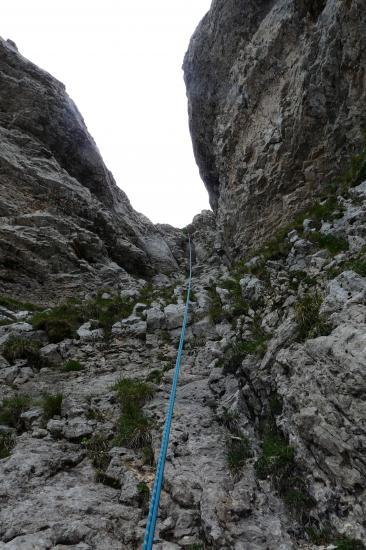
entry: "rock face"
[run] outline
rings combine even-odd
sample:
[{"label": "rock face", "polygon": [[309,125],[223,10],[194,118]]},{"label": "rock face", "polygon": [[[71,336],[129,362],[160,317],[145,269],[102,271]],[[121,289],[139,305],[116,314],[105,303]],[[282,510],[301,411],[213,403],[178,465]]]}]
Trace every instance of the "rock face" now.
[{"label": "rock face", "polygon": [[[363,18],[359,2],[244,2],[216,2],[196,33],[185,63],[191,98],[193,136],[198,157],[218,214],[202,211],[184,231],[165,225],[155,226],[132,209],[123,193],[117,189],[80,117],[59,83],[21,57],[12,43],[0,42],[1,221],[0,226],[0,550],[136,550],[141,547],[170,391],[186,297],[187,269],[187,232],[191,237],[193,253],[193,282],[185,344],[154,545],[155,550],[363,550],[366,537],[366,409],[365,405],[366,287],[366,183],[362,166],[354,179],[314,205],[259,252],[232,264],[230,258],[248,233],[273,236],[270,231],[287,200],[289,218],[296,210],[289,198],[309,198],[310,174],[328,173],[332,156],[341,156],[358,143],[361,119],[358,72],[352,80],[335,79],[332,99],[327,86],[340,66],[348,78],[346,59],[362,64],[364,52],[357,58]],[[237,178],[247,138],[253,141],[243,178],[253,173],[253,190]],[[264,128],[273,136],[275,122],[283,133],[265,148]],[[322,127],[315,132],[312,108],[327,117]],[[240,93],[247,96],[245,110],[239,112],[237,79],[244,83]],[[309,142],[300,146],[291,165],[289,150],[307,136]],[[341,131],[354,140],[342,149]],[[288,179],[304,170],[307,178]],[[327,182],[319,176],[314,191]],[[305,81],[308,94],[298,98]],[[235,245],[228,246],[228,235],[235,236]]]},{"label": "rock face", "polygon": [[147,275],[157,270],[168,272],[176,269],[177,264],[161,232],[144,217],[133,210],[126,195],[117,187],[111,174],[105,166],[97,148],[74,104],[66,94],[64,86],[50,75],[35,66],[18,53],[13,43],[0,40],[0,132],[1,136],[0,169],[0,291],[13,290],[19,295],[29,293],[49,296],[62,290],[71,293],[86,285],[92,288],[103,280],[115,284],[125,281],[127,273]]},{"label": "rock face", "polygon": [[330,179],[344,171],[351,155],[358,151],[363,140],[362,130],[365,126],[365,71],[366,55],[364,44],[366,17],[363,0],[214,0],[210,10],[201,22],[192,39],[184,61],[185,78],[189,103],[190,126],[196,159],[223,234],[226,250],[238,254],[272,236],[278,225],[289,220],[329,183]]}]

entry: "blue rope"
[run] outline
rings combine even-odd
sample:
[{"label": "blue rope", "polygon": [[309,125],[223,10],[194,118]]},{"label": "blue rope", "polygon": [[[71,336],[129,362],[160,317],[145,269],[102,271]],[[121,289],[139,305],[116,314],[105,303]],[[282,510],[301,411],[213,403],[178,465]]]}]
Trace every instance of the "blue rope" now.
[{"label": "blue rope", "polygon": [[143,546],[143,550],[151,550],[153,546],[155,530],[156,525],[163,479],[170,432],[173,415],[177,387],[179,376],[183,348],[185,340],[186,328],[188,317],[189,302],[191,286],[192,272],[192,257],[191,242],[189,237],[189,283],[188,281],[185,309],[182,328],[178,350],[168,409],[162,440],[155,478],[152,493]]}]

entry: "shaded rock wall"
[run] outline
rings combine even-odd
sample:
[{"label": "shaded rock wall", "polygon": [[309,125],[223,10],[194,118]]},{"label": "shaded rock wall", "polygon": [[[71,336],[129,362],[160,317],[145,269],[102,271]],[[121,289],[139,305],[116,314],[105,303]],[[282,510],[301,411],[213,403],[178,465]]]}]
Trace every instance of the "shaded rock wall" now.
[{"label": "shaded rock wall", "polygon": [[317,195],[343,170],[353,152],[358,150],[363,139],[362,130],[365,126],[365,49],[366,15],[362,0],[314,0],[305,2],[301,0],[214,0],[209,12],[201,22],[192,38],[184,63],[185,78],[189,103],[190,126],[196,158],[228,250],[237,254],[269,237],[278,225],[290,219]]}]

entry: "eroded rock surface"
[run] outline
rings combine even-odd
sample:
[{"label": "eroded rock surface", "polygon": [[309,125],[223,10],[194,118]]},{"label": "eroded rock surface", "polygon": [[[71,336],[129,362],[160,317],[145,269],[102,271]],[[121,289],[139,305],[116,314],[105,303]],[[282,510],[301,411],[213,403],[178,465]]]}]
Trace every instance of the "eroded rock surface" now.
[{"label": "eroded rock surface", "polygon": [[327,184],[331,178],[343,172],[351,154],[358,151],[363,141],[362,130],[365,126],[365,57],[364,38],[366,30],[366,18],[363,0],[214,0],[208,13],[201,22],[192,38],[184,63],[185,78],[189,103],[190,126],[196,159],[211,199],[227,251],[238,254],[272,236],[279,224],[287,222]]},{"label": "eroded rock surface", "polygon": [[106,166],[75,105],[66,93],[64,85],[20,55],[11,43],[0,40],[0,132],[1,136],[0,171],[0,291],[14,290],[19,296],[31,291],[34,298],[56,295],[59,291],[73,294],[86,285],[91,289],[102,283],[118,285],[128,280],[128,273],[144,275],[152,274],[156,271],[169,272],[177,268],[177,264],[163,235],[147,218],[134,211],[126,195],[117,186]]}]

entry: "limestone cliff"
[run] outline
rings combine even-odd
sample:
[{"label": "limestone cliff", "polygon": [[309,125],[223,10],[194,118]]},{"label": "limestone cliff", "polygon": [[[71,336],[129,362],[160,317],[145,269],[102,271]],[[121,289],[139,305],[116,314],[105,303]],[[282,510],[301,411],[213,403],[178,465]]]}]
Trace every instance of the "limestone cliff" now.
[{"label": "limestone cliff", "polygon": [[366,16],[363,0],[214,0],[209,12],[200,23],[193,37],[184,61],[185,78],[189,102],[190,125],[195,155],[228,250],[237,255],[272,235],[279,224],[285,223],[323,191],[327,184],[344,169],[345,162],[361,145],[366,124],[365,99],[365,77],[366,54],[365,46]]},{"label": "limestone cliff", "polygon": [[[165,225],[154,225],[132,209],[125,195],[117,188],[79,114],[60,83],[21,57],[12,43],[0,42],[0,183],[0,550],[136,550],[141,547],[183,316],[187,275],[187,233],[193,242],[193,276],[187,334],[153,550],[364,550],[366,537],[366,419],[365,396],[366,288],[366,148],[361,146],[365,14],[360,0],[293,1],[216,0],[196,32],[185,61],[194,149],[216,213],[201,212],[184,231]],[[288,222],[279,233],[276,228],[281,216]],[[358,152],[347,172],[350,151]]]},{"label": "limestone cliff", "polygon": [[0,161],[0,291],[14,291],[19,295],[53,296],[74,293],[85,285],[91,289],[97,285],[124,282],[127,273],[150,275],[158,270],[170,272],[178,267],[161,233],[143,216],[134,211],[122,190],[117,187],[84,123],[81,115],[65,91],[64,85],[20,55],[13,43],[0,40],[0,128],[1,138]]}]

